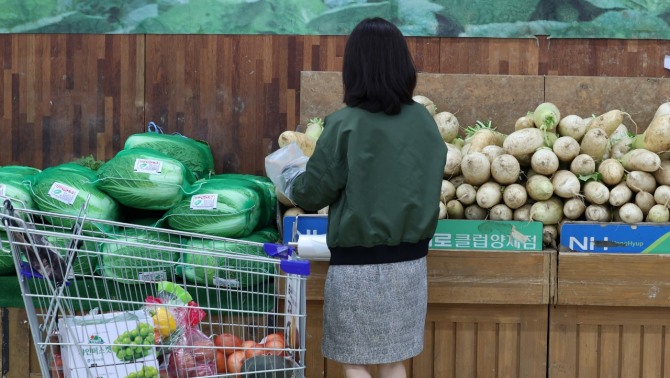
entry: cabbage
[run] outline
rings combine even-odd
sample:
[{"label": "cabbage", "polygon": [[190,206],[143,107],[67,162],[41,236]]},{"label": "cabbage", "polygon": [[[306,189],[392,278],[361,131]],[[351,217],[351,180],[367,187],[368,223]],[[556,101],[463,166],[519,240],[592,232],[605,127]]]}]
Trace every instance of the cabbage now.
[{"label": "cabbage", "polygon": [[144,133],[131,135],[125,142],[124,149],[143,148],[149,148],[163,153],[183,163],[185,167],[191,171],[197,178],[203,178],[207,177],[214,172],[214,160],[211,149],[206,142],[196,140],[177,134],[168,135],[157,132],[148,132]]},{"label": "cabbage", "polygon": [[[95,273],[99,258],[99,254],[97,252],[97,243],[92,241],[82,241],[75,246],[76,255],[72,263],[72,270],[75,274],[89,276],[93,275]],[[62,237],[48,236],[46,238],[64,258],[67,257],[68,250],[72,241],[76,237],[71,234]]]},{"label": "cabbage", "polygon": [[183,253],[179,264],[176,269],[177,274],[194,283],[203,285],[228,286],[244,288],[255,285],[268,279],[270,275],[275,274],[275,262],[255,260],[248,256],[268,257],[263,248],[262,242],[279,242],[279,232],[273,228],[264,228],[246,237],[240,238],[236,241],[205,240],[197,239],[188,241],[185,246],[187,249],[221,253],[220,256],[202,253]]},{"label": "cabbage", "polygon": [[255,229],[258,230],[274,224],[277,215],[276,211],[277,199],[275,187],[271,180],[267,177],[247,174],[228,173],[211,176],[209,181],[216,180],[227,180],[231,183],[236,183],[256,190],[260,198],[260,210],[259,221]]},{"label": "cabbage", "polygon": [[[10,199],[14,208],[19,209],[26,209],[33,210],[37,209],[36,205],[32,197],[29,184],[30,176],[41,171],[31,167],[15,166],[4,166],[0,168],[0,210],[2,210],[5,199]],[[0,223],[0,230],[4,229],[2,223]]]},{"label": "cabbage", "polygon": [[136,283],[172,280],[174,264],[179,259],[179,253],[165,250],[161,246],[169,246],[180,245],[181,242],[179,238],[160,231],[154,231],[150,229],[129,228],[106,234],[108,241],[100,245],[101,261],[97,269],[99,275],[124,283]]},{"label": "cabbage", "polygon": [[[236,238],[250,235],[258,225],[261,213],[260,198],[258,190],[250,187],[249,183],[241,183],[230,180],[209,180],[198,181],[198,188],[193,195],[187,196],[168,211],[164,218],[172,229],[184,231],[224,237]],[[215,208],[193,208],[204,195],[216,195]]]},{"label": "cabbage", "polygon": [[8,236],[5,231],[0,231],[0,275],[11,275],[15,274],[16,270],[15,269],[8,238]]},{"label": "cabbage", "polygon": [[[118,203],[108,195],[97,188],[95,183],[96,173],[91,169],[72,163],[67,163],[48,168],[33,176],[30,182],[32,196],[39,210],[46,212],[75,216],[79,216],[82,206],[90,194],[90,199],[86,208],[86,218],[113,221],[119,220],[121,213]],[[71,229],[76,220],[68,218],[44,216],[49,223]],[[75,189],[71,197],[65,196],[60,188]],[[85,227],[87,229],[96,230],[95,225],[87,221]]]},{"label": "cabbage", "polygon": [[[190,190],[190,186],[195,180],[194,176],[181,162],[162,153],[154,150],[143,148],[134,148],[127,150],[122,150],[114,157],[101,166],[98,172],[99,181],[97,183],[98,188],[107,193],[121,203],[132,208],[150,210],[167,210],[183,199],[184,195]],[[143,165],[143,162],[153,163],[152,169],[149,165]]]}]

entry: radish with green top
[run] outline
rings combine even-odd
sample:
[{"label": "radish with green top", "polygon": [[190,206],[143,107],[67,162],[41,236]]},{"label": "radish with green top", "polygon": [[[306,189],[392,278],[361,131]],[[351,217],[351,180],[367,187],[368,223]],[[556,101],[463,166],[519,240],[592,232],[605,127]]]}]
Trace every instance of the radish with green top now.
[{"label": "radish with green top", "polygon": [[586,132],[587,128],[586,121],[581,117],[577,115],[572,114],[566,116],[560,120],[557,126],[557,131],[559,135],[573,137],[571,138],[575,139],[578,143]]},{"label": "radish with green top", "polygon": [[455,115],[449,112],[444,111],[436,114],[433,117],[443,140],[450,143],[452,140],[458,136],[460,129],[460,125],[458,120]]},{"label": "radish with green top", "polygon": [[561,120],[560,112],[558,108],[554,104],[549,102],[539,104],[533,112],[533,118],[535,126],[539,129],[543,131],[553,131]]},{"label": "radish with green top", "polygon": [[317,117],[309,120],[305,130],[305,135],[312,137],[316,141],[320,136],[323,131],[324,127],[324,119]]},{"label": "radish with green top", "polygon": [[504,185],[512,184],[518,182],[521,171],[520,165],[517,159],[513,156],[509,154],[503,154],[493,159],[490,170],[492,178],[498,183]]},{"label": "radish with green top", "polygon": [[491,165],[487,157],[482,152],[469,152],[462,157],[461,166],[461,171],[465,182],[475,186],[481,185],[489,180],[491,176],[490,165]]},{"label": "radish with green top", "polygon": [[502,146],[505,139],[508,136],[495,130],[490,121],[486,123],[479,121],[477,121],[475,126],[471,126],[465,129],[466,136],[465,141],[466,145],[470,145],[467,151],[468,154],[474,152],[481,152],[484,147],[491,145]]}]

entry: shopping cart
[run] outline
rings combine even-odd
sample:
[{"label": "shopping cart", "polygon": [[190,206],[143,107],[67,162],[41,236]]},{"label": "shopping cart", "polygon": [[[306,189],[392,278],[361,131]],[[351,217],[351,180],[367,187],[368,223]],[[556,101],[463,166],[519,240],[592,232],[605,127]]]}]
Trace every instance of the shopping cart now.
[{"label": "shopping cart", "polygon": [[310,262],[300,259],[291,247],[278,244],[260,243],[182,232],[156,227],[86,218],[85,208],[76,216],[26,210],[5,200],[2,211],[0,231],[7,233],[42,374],[46,377],[233,377],[305,377],[305,284]]}]

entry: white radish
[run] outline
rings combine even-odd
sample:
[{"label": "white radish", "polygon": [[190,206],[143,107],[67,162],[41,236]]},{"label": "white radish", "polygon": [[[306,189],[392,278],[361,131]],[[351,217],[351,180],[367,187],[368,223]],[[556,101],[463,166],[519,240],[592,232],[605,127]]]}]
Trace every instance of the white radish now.
[{"label": "white radish", "polygon": [[528,203],[516,209],[514,209],[514,212],[513,219],[517,221],[530,221],[530,211],[532,207],[532,203]]},{"label": "white radish", "polygon": [[503,191],[503,201],[505,205],[512,209],[517,209],[527,203],[527,192],[524,186],[516,183],[506,186]]},{"label": "white radish", "polygon": [[670,221],[670,211],[666,205],[657,204],[652,207],[647,214],[645,220],[646,222],[661,223],[665,223]]},{"label": "white radish", "polygon": [[497,131],[491,126],[491,122],[485,123],[477,121],[476,125],[465,129],[466,137],[465,141],[467,145],[469,145],[467,153],[476,152],[481,152],[484,147],[492,145],[502,146],[507,135]]},{"label": "white radish", "polygon": [[502,198],[502,190],[501,185],[495,182],[490,181],[483,184],[477,189],[476,198],[476,204],[483,208],[489,209],[496,205],[500,203]]},{"label": "white radish", "polygon": [[543,131],[551,131],[555,130],[561,119],[560,112],[558,108],[553,103],[547,102],[539,104],[533,112],[533,119],[535,127]]},{"label": "white radish", "polygon": [[643,221],[644,217],[643,212],[636,204],[632,203],[627,203],[623,205],[618,209],[618,216],[623,222],[631,224],[639,223]]},{"label": "white radish", "polygon": [[462,203],[459,201],[454,199],[452,200],[451,200],[446,203],[447,219],[463,219],[464,217],[464,207]]},{"label": "white radish", "polygon": [[577,140],[570,136],[560,136],[554,143],[552,147],[554,152],[560,161],[565,162],[569,162],[573,160],[580,152],[580,146]]},{"label": "white radish", "polygon": [[527,128],[531,128],[535,127],[535,125],[532,117],[532,113],[528,113],[528,115],[520,117],[516,120],[514,127],[515,130],[518,130]]},{"label": "white radish", "polygon": [[502,146],[506,153],[510,154],[518,158],[534,153],[539,148],[545,145],[545,134],[542,130],[535,128],[519,129],[511,133],[505,139]]},{"label": "white radish", "polygon": [[491,163],[497,156],[499,156],[505,153],[502,147],[495,145],[490,145],[485,147],[484,147],[481,152],[485,154]]},{"label": "white radish", "polygon": [[587,132],[592,129],[597,128],[601,129],[606,132],[606,134],[609,138],[615,131],[619,125],[621,125],[624,119],[624,116],[628,116],[630,118],[629,114],[617,109],[613,109],[605,113],[594,118],[587,126]]},{"label": "white radish", "polygon": [[611,145],[609,154],[611,158],[619,159],[620,158],[632,149],[633,138],[627,135],[617,139],[610,139]]},{"label": "white radish", "polygon": [[427,109],[431,116],[435,116],[437,112],[437,107],[431,99],[423,95],[414,95],[411,99],[422,105]]},{"label": "white radish", "polygon": [[551,179],[551,183],[554,189],[554,194],[562,198],[571,198],[576,197],[580,195],[581,188],[581,184],[578,178],[575,174],[570,171],[566,170],[559,170],[553,175]]},{"label": "white radish", "polygon": [[655,118],[657,116],[670,115],[670,101],[665,101],[667,102],[662,103],[657,109],[654,115]]},{"label": "white radish", "polygon": [[628,171],[637,171],[654,172],[660,168],[661,164],[661,160],[658,154],[645,149],[633,149],[625,154],[621,159],[621,162],[624,168]]},{"label": "white radish", "polygon": [[626,203],[630,202],[633,197],[633,193],[626,183],[627,182],[621,182],[613,187],[610,191],[609,200],[608,199],[609,204],[615,207],[619,207]]},{"label": "white radish", "polygon": [[559,234],[557,225],[543,225],[542,232],[542,238],[543,246],[548,247],[553,249],[557,249],[557,245],[558,235]]},{"label": "white radish", "polygon": [[557,156],[552,149],[547,147],[537,149],[533,154],[531,158],[531,167],[535,172],[540,174],[549,176],[556,172],[559,166],[559,160]]},{"label": "white radish", "polygon": [[462,175],[457,175],[459,176],[456,176],[449,178],[449,181],[453,184],[455,188],[457,188],[462,184],[464,183],[464,179]]},{"label": "white radish", "polygon": [[552,197],[554,192],[554,188],[549,178],[542,175],[536,174],[528,179],[525,187],[529,197],[536,201],[540,201],[547,200]]},{"label": "white radish", "polygon": [[596,169],[596,163],[594,159],[590,155],[586,154],[580,154],[574,158],[570,165],[570,171],[579,176],[587,176],[595,173]]},{"label": "white radish", "polygon": [[653,196],[654,194],[654,199],[655,203],[660,204],[666,206],[670,206],[670,185],[659,185],[655,190]]},{"label": "white radish", "polygon": [[641,192],[636,193],[634,203],[642,210],[643,214],[647,214],[648,212],[656,203],[655,199],[653,194],[643,191],[639,191]]},{"label": "white radish", "polygon": [[488,214],[488,210],[481,207],[476,204],[473,204],[466,207],[465,208],[464,213],[464,217],[465,219],[474,220],[483,220],[487,218]]},{"label": "white radish", "polygon": [[656,153],[664,152],[670,150],[670,114],[663,114],[653,118],[646,130],[641,134],[636,135],[633,142],[633,148],[644,148]]},{"label": "white radish", "polygon": [[456,188],[456,199],[460,201],[463,205],[467,206],[476,203],[476,193],[477,191],[474,186],[470,184],[464,183]]},{"label": "white radish", "polygon": [[577,197],[568,199],[564,202],[563,209],[563,213],[565,217],[571,220],[576,220],[580,218],[584,214],[586,206],[582,199]]},{"label": "white radish", "polygon": [[587,154],[597,161],[601,161],[608,149],[609,145],[609,139],[607,134],[602,128],[589,128],[580,141],[580,154]]},{"label": "white radish", "polygon": [[436,123],[442,138],[445,142],[450,142],[458,136],[460,129],[460,125],[458,120],[455,115],[449,112],[444,111],[436,114],[433,117]]},{"label": "white radish", "polygon": [[521,172],[520,164],[516,158],[509,154],[503,154],[493,159],[490,169],[492,178],[497,182],[503,185],[511,184],[519,181],[519,176]]},{"label": "white radish", "polygon": [[602,161],[598,166],[597,172],[600,173],[601,180],[604,184],[612,186],[619,184],[623,180],[625,173],[624,167],[620,161],[616,159],[611,158]]},{"label": "white radish", "polygon": [[606,185],[601,182],[597,181],[589,181],[584,184],[583,189],[583,193],[585,198],[589,203],[594,204],[602,205],[609,202],[609,198],[610,190]]},{"label": "white radish", "polygon": [[670,160],[662,160],[660,168],[657,171],[653,172],[654,177],[658,184],[665,185],[670,185]]},{"label": "white radish", "polygon": [[592,204],[588,205],[585,211],[585,218],[587,221],[598,222],[610,222],[612,218],[612,213],[608,206],[602,205]]},{"label": "white radish", "polygon": [[562,118],[557,126],[557,131],[559,135],[572,137],[574,139],[579,142],[583,136],[586,132],[587,128],[587,121],[581,117],[577,115],[572,114],[566,116]]},{"label": "white radish", "polygon": [[654,177],[652,173],[641,171],[632,171],[627,174],[625,181],[627,185],[632,191],[636,193],[640,191],[645,191],[650,193],[654,192],[657,185]]},{"label": "white radish", "polygon": [[438,220],[441,219],[446,219],[447,215],[447,211],[446,204],[441,201],[439,201],[439,207]]},{"label": "white radish", "polygon": [[491,176],[490,163],[487,157],[482,152],[469,152],[463,156],[461,163],[461,171],[465,182],[475,186],[481,185],[489,180]]},{"label": "white radish", "polygon": [[489,220],[513,220],[513,210],[504,204],[500,203],[492,207],[489,211]]},{"label": "white radish", "polygon": [[440,198],[441,202],[445,203],[445,204],[456,196],[456,188],[450,181],[442,179]]},{"label": "white radish", "polygon": [[446,143],[448,151],[446,156],[446,160],[445,164],[443,177],[447,178],[451,177],[455,175],[459,175],[461,171],[462,155],[461,150],[454,145],[449,143]]},{"label": "white radish", "polygon": [[530,220],[538,221],[545,225],[558,224],[563,218],[563,202],[557,197],[551,197],[550,199],[539,201],[532,204],[530,211]]}]

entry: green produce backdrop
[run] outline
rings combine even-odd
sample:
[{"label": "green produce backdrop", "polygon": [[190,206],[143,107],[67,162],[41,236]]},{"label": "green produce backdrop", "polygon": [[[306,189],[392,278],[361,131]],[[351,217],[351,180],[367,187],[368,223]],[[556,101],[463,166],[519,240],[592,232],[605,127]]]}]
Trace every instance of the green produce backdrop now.
[{"label": "green produce backdrop", "polygon": [[82,33],[105,34],[280,34],[303,35],[346,35],[355,24],[365,17],[380,16],[394,21],[407,36],[433,36],[523,38],[545,35],[556,38],[670,39],[670,0],[392,0],[382,1],[368,0],[83,0],[0,0],[0,33]]}]

